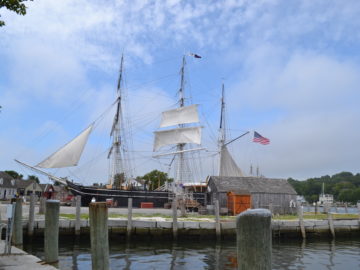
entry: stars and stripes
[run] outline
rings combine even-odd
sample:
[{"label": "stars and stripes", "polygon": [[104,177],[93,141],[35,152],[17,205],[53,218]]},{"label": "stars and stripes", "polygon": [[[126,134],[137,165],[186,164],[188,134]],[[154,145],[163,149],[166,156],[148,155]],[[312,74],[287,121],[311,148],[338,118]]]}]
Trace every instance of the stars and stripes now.
[{"label": "stars and stripes", "polygon": [[254,130],[254,135],[253,142],[258,143],[265,145],[269,144],[270,142],[270,140],[269,139],[262,136],[258,133],[255,131]]}]

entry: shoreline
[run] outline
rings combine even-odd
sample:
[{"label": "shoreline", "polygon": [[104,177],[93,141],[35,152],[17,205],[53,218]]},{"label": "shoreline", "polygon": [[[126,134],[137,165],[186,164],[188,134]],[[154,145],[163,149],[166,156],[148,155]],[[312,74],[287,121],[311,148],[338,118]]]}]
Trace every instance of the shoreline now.
[{"label": "shoreline", "polygon": [[[160,220],[132,219],[132,237],[147,237],[172,238],[173,231],[172,230],[173,222]],[[178,221],[178,234],[179,238],[190,238],[194,237],[209,238],[216,238],[216,223],[213,221]],[[272,220],[272,232],[273,238],[302,238],[301,229],[299,220]],[[306,238],[332,238],[332,236],[328,220],[304,220],[304,225]],[[360,237],[360,221],[357,219],[338,219],[333,221],[334,230],[336,236],[351,236]],[[127,220],[119,218],[108,218],[108,228],[110,236],[121,235],[126,236],[127,230]],[[75,235],[75,219],[59,219],[59,235]],[[220,224],[222,238],[225,239],[236,237],[236,225],[235,221],[221,221]],[[42,236],[44,232],[45,219],[35,220],[34,227],[34,236]],[[82,219],[80,223],[80,235],[89,235],[90,231],[89,220]],[[28,222],[23,219],[23,229],[24,235],[26,235]]]}]

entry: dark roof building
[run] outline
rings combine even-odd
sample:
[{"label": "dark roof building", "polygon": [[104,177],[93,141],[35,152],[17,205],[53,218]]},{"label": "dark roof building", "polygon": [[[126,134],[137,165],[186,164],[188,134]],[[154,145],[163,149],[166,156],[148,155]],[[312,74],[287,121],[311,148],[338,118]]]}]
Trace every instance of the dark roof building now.
[{"label": "dark roof building", "polygon": [[232,192],[236,194],[251,194],[251,208],[266,208],[272,210],[273,213],[277,213],[284,214],[293,212],[290,206],[290,202],[295,202],[297,193],[286,179],[279,179],[259,177],[228,177],[210,176],[208,179],[208,191],[210,202],[212,205],[215,199],[219,200],[220,207],[227,207],[227,193]]},{"label": "dark roof building", "polygon": [[11,176],[6,173],[1,171],[0,174],[0,199],[3,200],[7,200],[14,197],[16,193],[16,181]]},{"label": "dark roof building", "polygon": [[16,180],[17,193],[22,196],[28,196],[32,193],[34,193],[39,196],[41,196],[42,192],[42,189],[39,183],[36,182],[38,181],[32,180],[28,180],[16,179],[15,182]]}]

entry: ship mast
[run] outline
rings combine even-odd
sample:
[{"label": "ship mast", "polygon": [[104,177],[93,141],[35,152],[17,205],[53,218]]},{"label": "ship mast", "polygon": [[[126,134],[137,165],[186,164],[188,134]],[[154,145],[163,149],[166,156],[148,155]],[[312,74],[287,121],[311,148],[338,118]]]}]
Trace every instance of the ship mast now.
[{"label": "ship mast", "polygon": [[123,124],[122,113],[122,91],[123,69],[123,54],[121,58],[120,70],[117,87],[117,109],[114,118],[112,128],[110,135],[112,139],[112,145],[109,151],[108,157],[110,160],[110,168],[109,185],[113,185],[116,179],[117,181],[118,179],[117,186],[119,189],[124,182],[126,176],[124,170],[124,165],[122,157],[121,148],[122,143],[121,130],[121,125]]},{"label": "ship mast", "polygon": [[[185,144],[181,143],[177,145],[177,151],[179,152],[178,156],[177,167],[176,178],[175,176],[176,184],[178,185],[182,184],[184,176],[184,150]],[[184,55],[182,60],[181,75],[180,85],[179,94],[179,106],[183,108],[185,104],[184,91],[185,80],[184,79],[184,71],[186,62],[185,59],[185,55]],[[184,124],[180,124],[179,127],[182,128],[184,127]]]},{"label": "ship mast", "polygon": [[219,159],[218,172],[218,176],[233,176],[235,177],[240,176],[244,176],[241,170],[233,159],[230,153],[227,148],[227,144],[228,145],[239,139],[249,133],[248,131],[237,137],[229,141],[226,141],[226,131],[225,108],[225,95],[224,84],[222,84],[221,112],[220,117],[219,136],[218,143]]},{"label": "ship mast", "polygon": [[225,108],[224,89],[224,84],[222,84],[222,88],[221,107],[220,119],[219,134],[218,144],[219,154],[218,175],[219,177],[221,173],[221,167],[222,153],[223,151],[222,150],[224,146],[226,138],[225,121]]}]

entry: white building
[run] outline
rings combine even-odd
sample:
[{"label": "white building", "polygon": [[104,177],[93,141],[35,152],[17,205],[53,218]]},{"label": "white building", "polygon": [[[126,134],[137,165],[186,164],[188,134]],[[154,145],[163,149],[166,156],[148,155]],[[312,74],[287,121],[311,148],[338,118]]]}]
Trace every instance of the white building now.
[{"label": "white building", "polygon": [[12,177],[6,173],[4,172],[0,172],[0,200],[8,200],[14,197],[17,192],[17,189],[15,179],[12,179]]},{"label": "white building", "polygon": [[321,205],[326,203],[331,204],[334,202],[334,199],[332,194],[321,194],[319,195],[319,199],[318,203],[321,204]]}]

